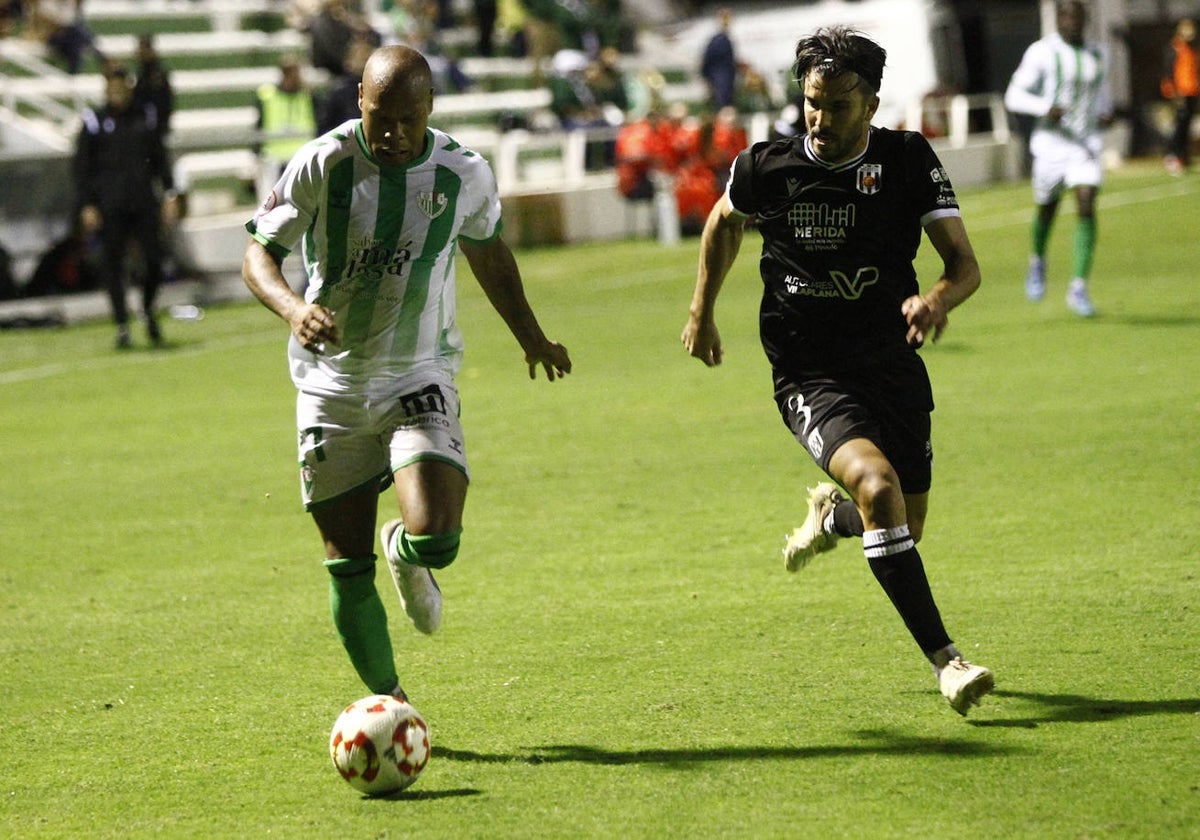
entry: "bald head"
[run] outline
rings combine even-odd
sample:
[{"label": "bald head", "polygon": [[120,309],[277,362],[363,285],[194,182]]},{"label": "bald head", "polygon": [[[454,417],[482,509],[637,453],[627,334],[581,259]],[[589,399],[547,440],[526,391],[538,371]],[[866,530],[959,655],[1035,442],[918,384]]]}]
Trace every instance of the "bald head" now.
[{"label": "bald head", "polygon": [[385,95],[396,88],[404,88],[411,96],[426,93],[432,98],[432,76],[430,67],[426,59],[420,52],[403,45],[393,45],[376,49],[367,60],[362,77],[363,85],[372,87],[378,95]]},{"label": "bald head", "polygon": [[432,78],[429,65],[424,56],[410,48],[398,45],[376,49],[367,61],[359,88],[359,104],[362,115],[362,129],[368,148],[380,163],[387,165],[405,165],[424,155],[428,122],[432,107]]}]

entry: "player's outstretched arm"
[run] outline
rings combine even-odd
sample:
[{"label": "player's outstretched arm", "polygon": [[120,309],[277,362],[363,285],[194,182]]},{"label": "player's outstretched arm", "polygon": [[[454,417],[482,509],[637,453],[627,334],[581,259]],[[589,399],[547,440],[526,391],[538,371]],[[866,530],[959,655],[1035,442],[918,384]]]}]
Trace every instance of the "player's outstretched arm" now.
[{"label": "player's outstretched arm", "polygon": [[459,246],[479,283],[492,305],[500,315],[524,351],[531,379],[537,378],[537,370],[540,365],[551,382],[571,372],[572,365],[566,348],[545,336],[526,298],[518,266],[510,248],[500,236],[485,243],[459,238]]},{"label": "player's outstretched arm", "polygon": [[716,299],[725,278],[740,249],[746,217],[732,208],[726,196],[722,196],[708,216],[701,237],[699,262],[696,285],[689,309],[689,317],[681,335],[681,340],[689,354],[711,367],[722,363],[723,349],[714,314]]},{"label": "player's outstretched arm", "polygon": [[242,271],[243,280],[263,305],[289,323],[293,334],[304,347],[313,352],[320,352],[326,343],[337,346],[340,342],[340,335],[332,312],[320,305],[308,303],[291,289],[283,275],[280,264],[260,242],[251,238],[244,256]]}]

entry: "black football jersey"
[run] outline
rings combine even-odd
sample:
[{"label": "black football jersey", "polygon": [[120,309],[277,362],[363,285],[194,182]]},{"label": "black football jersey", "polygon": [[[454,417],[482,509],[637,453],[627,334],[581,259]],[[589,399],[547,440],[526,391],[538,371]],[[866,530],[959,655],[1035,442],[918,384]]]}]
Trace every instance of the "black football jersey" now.
[{"label": "black football jersey", "polygon": [[925,138],[920,133],[872,128],[863,155],[834,167],[819,160],[811,150],[806,136],[756,144],[739,155],[732,169],[729,197],[735,210],[756,216],[763,241],[760,269],[764,287],[760,311],[760,334],[767,356],[777,369],[809,374],[861,368],[885,354],[910,351],[905,341],[907,326],[900,309],[902,301],[919,292],[913,262],[920,243],[923,224],[938,216],[959,215],[958,203],[948,176]]}]

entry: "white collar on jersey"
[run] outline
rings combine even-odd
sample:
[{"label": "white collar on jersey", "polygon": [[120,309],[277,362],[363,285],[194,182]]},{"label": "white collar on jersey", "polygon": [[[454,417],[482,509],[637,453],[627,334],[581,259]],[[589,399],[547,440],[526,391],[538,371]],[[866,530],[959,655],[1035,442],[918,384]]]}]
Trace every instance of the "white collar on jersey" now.
[{"label": "white collar on jersey", "polygon": [[870,145],[871,139],[875,132],[875,126],[870,126],[867,143],[862,152],[846,162],[831,164],[821,159],[816,153],[812,146],[811,136],[806,133],[804,137],[803,149],[806,156],[814,163],[825,169],[832,171],[840,171],[858,166],[863,160]]}]

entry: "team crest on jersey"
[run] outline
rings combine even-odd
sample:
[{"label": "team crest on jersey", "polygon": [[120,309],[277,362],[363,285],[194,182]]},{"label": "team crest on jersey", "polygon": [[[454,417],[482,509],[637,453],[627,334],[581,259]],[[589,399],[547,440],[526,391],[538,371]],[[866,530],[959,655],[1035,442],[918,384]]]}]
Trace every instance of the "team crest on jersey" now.
[{"label": "team crest on jersey", "polygon": [[865,163],[859,166],[856,175],[856,187],[859,192],[868,195],[876,194],[880,189],[882,174],[882,164]]},{"label": "team crest on jersey", "polygon": [[417,203],[420,210],[431,219],[435,219],[442,214],[448,205],[449,201],[446,193],[438,191],[431,191],[418,194]]}]

